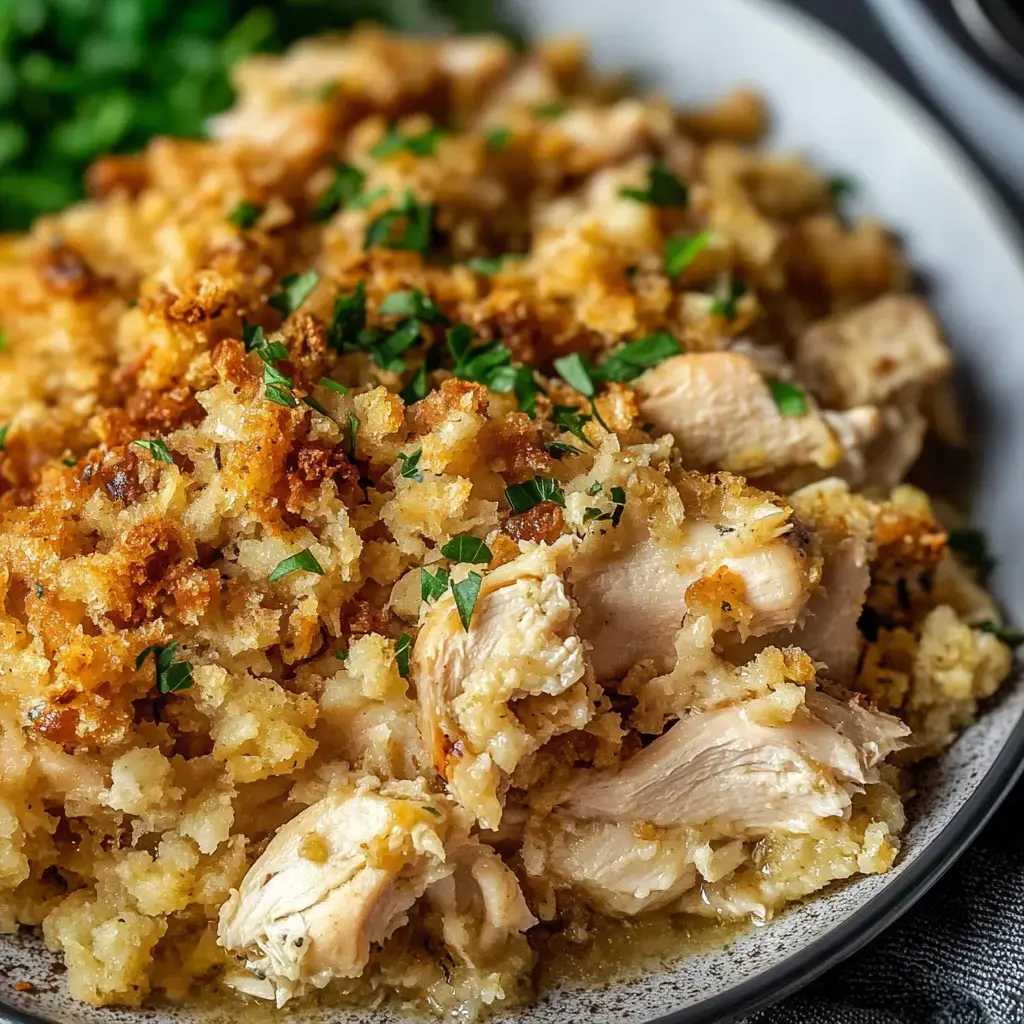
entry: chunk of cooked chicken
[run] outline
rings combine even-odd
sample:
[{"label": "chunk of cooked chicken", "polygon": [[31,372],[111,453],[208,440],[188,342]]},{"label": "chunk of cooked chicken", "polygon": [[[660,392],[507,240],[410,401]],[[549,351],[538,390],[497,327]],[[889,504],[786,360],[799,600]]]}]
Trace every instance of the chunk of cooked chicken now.
[{"label": "chunk of cooked chicken", "polygon": [[830,408],[846,410],[865,405],[879,406],[891,403],[900,394],[910,390],[918,394],[951,372],[952,356],[927,305],[917,297],[905,295],[887,295],[843,315],[814,324],[799,339],[796,355],[797,369],[819,399]]},{"label": "chunk of cooked chicken", "polygon": [[877,411],[870,407],[856,407],[846,412],[823,415],[809,401],[804,415],[782,415],[767,383],[750,357],[736,352],[704,352],[674,356],[643,375],[636,383],[640,415],[656,427],[672,434],[686,466],[699,469],[724,469],[758,479],[805,467],[823,471],[838,465],[875,436],[881,427]]},{"label": "chunk of cooked chicken", "polygon": [[451,875],[456,866],[448,851],[466,841],[467,823],[446,798],[430,794],[422,784],[401,782],[376,791],[365,786],[338,790],[308,807],[280,829],[220,910],[218,941],[225,948],[245,956],[247,971],[230,982],[250,994],[275,999],[278,1007],[310,986],[321,988],[333,978],[359,977],[369,961],[371,944],[382,943],[408,920],[410,908],[429,886]]},{"label": "chunk of cooked chicken", "polygon": [[741,635],[757,635],[794,624],[807,598],[815,568],[794,538],[788,506],[764,492],[749,490],[736,480],[709,480],[693,474],[680,478],[678,494],[672,484],[654,477],[653,494],[634,487],[617,528],[608,535],[591,532],[581,544],[573,563],[572,578],[580,607],[579,634],[592,645],[591,657],[598,681],[621,677],[642,659],[651,661],[657,671],[667,671],[675,660],[675,637],[687,612],[710,601],[725,609],[722,626],[740,629]]},{"label": "chunk of cooked chicken", "polygon": [[[573,542],[567,537],[554,545],[537,545],[484,577],[468,631],[463,629],[451,592],[424,609],[411,660],[411,673],[417,689],[423,742],[459,803],[473,812],[484,828],[496,828],[500,824],[503,792],[509,776],[524,757],[559,733],[582,728],[595,711],[587,686],[592,677],[584,646],[575,628],[578,609],[567,593],[563,577]],[[528,702],[530,728],[516,716],[516,701]]]},{"label": "chunk of cooked chicken", "polygon": [[683,719],[613,773],[583,773],[562,799],[562,807],[575,817],[604,821],[643,821],[660,827],[702,825],[714,834],[731,838],[756,837],[776,829],[796,833],[808,832],[817,819],[848,814],[853,793],[877,778],[877,763],[902,745],[910,730],[897,718],[815,692],[803,707],[798,707],[788,723],[761,725],[744,705],[697,713]]}]

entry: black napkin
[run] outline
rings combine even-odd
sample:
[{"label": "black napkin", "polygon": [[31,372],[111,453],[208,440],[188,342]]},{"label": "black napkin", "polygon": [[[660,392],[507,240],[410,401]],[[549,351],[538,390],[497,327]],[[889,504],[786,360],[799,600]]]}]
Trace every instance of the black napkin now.
[{"label": "black napkin", "polygon": [[910,913],[867,947],[795,995],[749,1018],[749,1024],[1024,1024],[1024,782],[1013,791],[978,839]]}]

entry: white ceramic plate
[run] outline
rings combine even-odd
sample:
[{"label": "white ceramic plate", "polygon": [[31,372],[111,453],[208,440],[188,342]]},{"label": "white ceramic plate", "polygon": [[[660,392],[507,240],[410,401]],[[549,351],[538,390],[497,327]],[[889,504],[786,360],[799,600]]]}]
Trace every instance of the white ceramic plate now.
[{"label": "white ceramic plate", "polygon": [[[777,114],[774,146],[806,152],[824,168],[854,176],[862,186],[860,201],[904,234],[913,260],[932,284],[934,301],[956,348],[980,418],[976,515],[1002,560],[995,578],[997,590],[1015,621],[1024,621],[1024,274],[1016,226],[985,183],[929,117],[841,41],[787,9],[752,0],[523,0],[515,5],[532,34],[577,31],[589,37],[601,65],[634,70],[680,100],[708,98],[739,82],[754,83],[767,93]],[[537,1005],[498,1019],[525,1024],[578,1019],[687,1024],[732,1019],[795,989],[870,939],[908,907],[938,877],[977,832],[1013,780],[1024,753],[1024,684],[1009,687],[929,774],[913,807],[901,860],[890,874],[861,879],[802,905],[768,927],[744,936],[729,948],[691,957],[672,968],[600,990],[554,990]],[[97,1010],[69,1003],[48,959],[33,945],[15,941],[0,947],[0,978],[34,980],[37,993],[22,996],[3,985],[10,1019],[27,1021],[34,1015],[65,1024],[190,1021],[188,1012]],[[393,1017],[379,1012],[351,1017],[336,1012],[307,1015],[303,1021],[388,1023]]]}]

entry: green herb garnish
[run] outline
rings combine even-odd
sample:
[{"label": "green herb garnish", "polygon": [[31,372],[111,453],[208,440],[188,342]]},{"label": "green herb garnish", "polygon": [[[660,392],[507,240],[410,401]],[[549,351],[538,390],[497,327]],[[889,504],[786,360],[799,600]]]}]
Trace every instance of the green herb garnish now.
[{"label": "green herb garnish", "polygon": [[516,258],[511,254],[507,254],[491,257],[474,257],[467,260],[467,266],[475,272],[485,276],[490,276],[496,274],[501,271],[506,261]]},{"label": "green herb garnish", "polygon": [[627,344],[610,354],[596,371],[596,375],[601,379],[607,381],[631,381],[647,370],[682,352],[682,347],[676,338],[669,333],[656,333]]},{"label": "green herb garnish", "polygon": [[335,298],[332,318],[328,328],[328,342],[332,348],[341,353],[356,351],[360,348],[360,337],[366,326],[366,304],[365,281],[360,281],[352,293]]},{"label": "green herb garnish", "polygon": [[313,219],[319,222],[325,221],[340,209],[349,207],[362,191],[365,181],[365,174],[357,168],[348,164],[341,164],[335,167],[334,178],[320,197],[313,211]]},{"label": "green herb garnish", "polygon": [[156,439],[152,440],[137,440],[130,443],[133,445],[148,451],[154,460],[160,462],[173,465],[174,459],[165,441],[161,439]]},{"label": "green herb garnish", "polygon": [[974,528],[949,530],[947,537],[948,547],[956,553],[965,564],[974,569],[983,576],[992,570],[996,563],[996,559],[991,555],[986,535],[981,531]]},{"label": "green herb garnish", "polygon": [[551,456],[557,460],[559,460],[567,456],[582,454],[581,450],[568,443],[558,440],[549,442],[546,446],[546,449]]},{"label": "green herb garnish", "polygon": [[262,213],[262,208],[247,200],[241,200],[227,217],[229,222],[242,229],[248,229],[254,226]]},{"label": "green herb garnish", "polygon": [[420,579],[421,585],[420,589],[422,601],[435,600],[442,596],[448,588],[450,575],[448,570],[444,568],[438,568],[435,575],[423,567],[420,571]]},{"label": "green herb garnish", "polygon": [[454,537],[441,547],[441,554],[445,557],[457,562],[462,562],[476,564],[485,564],[491,561],[492,555],[490,550],[484,542],[470,534],[461,534]]},{"label": "green herb garnish", "polygon": [[427,371],[425,363],[421,363],[417,368],[408,382],[399,393],[403,401],[408,405],[415,403],[425,397],[427,393]]},{"label": "green herb garnish", "polygon": [[774,378],[768,378],[767,383],[774,401],[781,415],[789,417],[797,417],[805,415],[807,408],[806,394],[799,388],[787,382]]},{"label": "green herb garnish", "polygon": [[532,111],[535,116],[544,119],[552,119],[560,117],[568,111],[568,104],[564,101],[559,100],[545,103],[534,106]]},{"label": "green herb garnish", "polygon": [[1024,643],[1024,632],[1012,625],[989,621],[977,625],[978,630],[994,635],[1007,646],[1016,647]]},{"label": "green herb garnish", "polygon": [[372,220],[367,227],[364,239],[364,250],[376,246],[399,250],[426,252],[430,244],[433,224],[434,206],[428,203],[418,203],[411,191],[407,190],[399,207],[386,211]]},{"label": "green herb garnish", "polygon": [[346,396],[350,393],[346,386],[327,377],[321,377],[317,382],[318,385],[338,394]]},{"label": "green herb garnish", "polygon": [[487,148],[493,151],[499,151],[506,147],[512,136],[512,130],[506,126],[500,126],[491,130],[486,137],[486,144]]},{"label": "green herb garnish", "polygon": [[396,315],[413,317],[425,323],[442,323],[447,319],[431,298],[417,289],[392,292],[379,304],[378,311],[379,315]]},{"label": "green herb garnish", "polygon": [[347,659],[349,655],[349,648],[340,648],[334,653],[334,657],[338,660],[344,663]]},{"label": "green herb garnish", "polygon": [[552,410],[554,421],[560,428],[574,435],[592,449],[598,446],[589,440],[583,431],[584,425],[591,420],[593,416],[581,412],[578,407],[555,405]]},{"label": "green herb garnish", "polygon": [[464,630],[469,631],[473,612],[479,595],[483,576],[475,572],[470,572],[466,578],[460,582],[451,581],[451,589],[458,614]]},{"label": "green herb garnish", "polygon": [[284,276],[280,281],[281,291],[270,297],[268,301],[269,305],[278,310],[283,317],[287,317],[296,311],[310,295],[320,280],[317,272],[311,269],[301,274],[292,274]]},{"label": "green herb garnish", "polygon": [[408,134],[393,126],[388,129],[384,138],[369,150],[370,155],[376,159],[385,159],[404,150],[420,156],[428,156],[434,153],[438,142],[446,133],[441,129],[436,127],[430,128],[418,134]]},{"label": "green herb garnish", "polygon": [[359,422],[358,417],[353,413],[348,414],[349,438],[349,456],[351,461],[355,463],[357,450],[357,437],[359,426]]},{"label": "green herb garnish", "polygon": [[690,236],[684,235],[670,238],[665,242],[664,253],[666,272],[669,277],[676,277],[706,248],[713,236],[713,232],[707,230]]},{"label": "green herb garnish", "polygon": [[573,354],[554,360],[554,367],[561,377],[568,383],[591,401],[592,414],[606,431],[613,433],[601,416],[596,403],[596,389],[593,378],[595,372],[584,357],[578,353]]},{"label": "green herb garnish", "polygon": [[140,669],[148,656],[152,653],[156,669],[156,680],[158,692],[165,694],[188,689],[193,685],[192,664],[186,661],[176,662],[174,658],[176,649],[180,646],[178,641],[172,641],[165,646],[159,645],[148,646],[136,657],[135,669]]},{"label": "green herb garnish", "polygon": [[404,678],[408,677],[410,669],[410,661],[411,639],[409,634],[403,632],[399,637],[395,646],[395,658],[400,675]]},{"label": "green herb garnish", "polygon": [[311,551],[307,548],[296,554],[283,559],[272,571],[268,577],[269,582],[273,583],[297,571],[304,571],[323,576],[325,572]]},{"label": "green herb garnish", "polygon": [[418,482],[422,482],[423,476],[419,468],[420,459],[422,455],[422,447],[411,454],[398,453],[397,459],[401,464],[400,477],[414,480]]},{"label": "green herb garnish", "polygon": [[564,493],[554,479],[542,477],[536,477],[523,483],[510,485],[505,491],[506,498],[512,510],[516,514],[524,513],[544,501],[551,501],[561,506],[565,506]]},{"label": "green herb garnish", "polygon": [[710,311],[711,315],[719,315],[730,321],[736,319],[738,302],[746,293],[747,287],[744,281],[738,278],[732,278],[726,286],[720,290],[711,306]]},{"label": "green herb garnish", "polygon": [[624,188],[620,189],[620,196],[659,207],[687,207],[689,200],[689,190],[665,165],[657,162],[650,166],[647,189]]}]

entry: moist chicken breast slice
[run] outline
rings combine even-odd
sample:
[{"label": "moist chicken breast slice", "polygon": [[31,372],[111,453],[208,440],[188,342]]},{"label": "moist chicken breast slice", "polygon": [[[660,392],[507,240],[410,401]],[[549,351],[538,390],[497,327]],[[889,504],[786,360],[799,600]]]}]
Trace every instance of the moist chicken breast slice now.
[{"label": "moist chicken breast slice", "polygon": [[[555,735],[583,727],[593,715],[593,703],[587,687],[592,675],[583,642],[576,631],[577,607],[567,593],[563,577],[572,545],[567,537],[553,545],[538,545],[484,577],[468,631],[463,628],[451,592],[425,608],[411,658],[411,674],[416,686],[423,742],[459,802],[475,814],[484,828],[497,829],[501,819],[501,797],[508,778],[523,758]],[[530,729],[516,717],[515,701],[530,698]]]},{"label": "moist chicken breast slice", "polygon": [[282,826],[219,911],[218,944],[244,957],[249,974],[241,974],[231,982],[250,994],[273,999],[280,1006],[310,986],[321,988],[333,978],[357,978],[367,966],[372,944],[382,943],[408,920],[410,908],[429,886],[449,876],[455,868],[447,850],[466,841],[466,830],[448,801],[412,783],[397,783],[381,793],[368,788],[339,790],[315,803]]},{"label": "moist chicken breast slice", "polygon": [[886,406],[908,390],[918,395],[949,373],[952,367],[952,356],[926,303],[914,296],[888,295],[843,315],[813,324],[799,339],[796,355],[796,366],[801,377],[826,406],[836,409],[849,409],[864,405]]},{"label": "moist chicken breast slice", "polygon": [[763,725],[754,720],[741,705],[695,714],[681,720],[615,772],[583,774],[562,800],[561,807],[574,817],[604,821],[643,821],[658,826],[704,826],[717,835],[732,838],[755,837],[776,830],[805,834],[817,819],[848,814],[852,793],[877,779],[877,762],[902,745],[910,729],[891,716],[818,694],[786,724]]},{"label": "moist chicken breast slice", "polygon": [[658,429],[672,434],[686,466],[698,469],[722,469],[761,479],[807,466],[823,471],[838,465],[875,436],[881,426],[877,411],[867,406],[825,416],[809,403],[803,415],[782,415],[767,384],[751,357],[737,352],[687,353],[672,357],[641,376],[636,383],[640,416]]},{"label": "moist chicken breast slice", "polygon": [[[703,487],[717,492],[704,512],[693,510],[673,529],[653,534],[647,524],[647,511],[637,502],[628,505],[613,540],[589,536],[580,547],[572,566],[573,589],[580,607],[578,632],[592,646],[591,659],[598,681],[620,678],[641,659],[651,660],[658,672],[668,671],[676,660],[675,637],[693,599],[707,595],[716,585],[741,621],[743,635],[758,635],[794,625],[809,594],[814,567],[794,538],[788,510],[768,494],[703,479]],[[690,588],[700,580],[710,581],[698,594]]]}]

